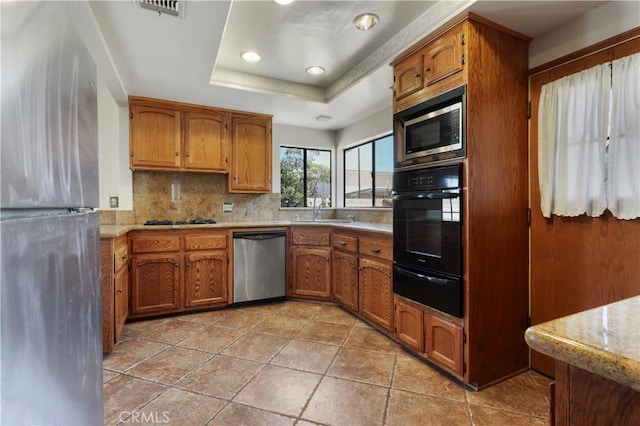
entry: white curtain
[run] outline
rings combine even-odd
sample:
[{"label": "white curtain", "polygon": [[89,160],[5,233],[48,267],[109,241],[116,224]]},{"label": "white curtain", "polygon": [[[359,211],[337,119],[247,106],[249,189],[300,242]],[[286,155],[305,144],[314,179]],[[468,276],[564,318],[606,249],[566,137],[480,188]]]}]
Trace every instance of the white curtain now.
[{"label": "white curtain", "polygon": [[617,219],[632,219],[640,217],[640,53],[612,61],[612,89],[610,138],[607,162],[607,194],[608,208]]},{"label": "white curtain", "polygon": [[591,216],[600,216],[607,206],[605,182],[605,153],[607,141],[607,128],[610,86],[610,64],[603,64],[543,85],[540,98],[538,132],[539,181],[541,196],[541,208],[544,216],[549,218],[552,214],[564,216],[577,216],[585,213]]}]

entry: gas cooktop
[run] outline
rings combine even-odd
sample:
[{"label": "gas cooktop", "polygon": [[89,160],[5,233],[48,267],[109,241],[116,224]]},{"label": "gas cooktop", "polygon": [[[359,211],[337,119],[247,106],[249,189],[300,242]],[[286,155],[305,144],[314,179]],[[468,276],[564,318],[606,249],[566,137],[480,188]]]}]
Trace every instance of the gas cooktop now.
[{"label": "gas cooktop", "polygon": [[214,224],[217,222],[213,219],[206,218],[202,219],[193,219],[186,221],[157,220],[149,220],[143,224],[149,226],[170,225],[187,225],[210,224]]}]

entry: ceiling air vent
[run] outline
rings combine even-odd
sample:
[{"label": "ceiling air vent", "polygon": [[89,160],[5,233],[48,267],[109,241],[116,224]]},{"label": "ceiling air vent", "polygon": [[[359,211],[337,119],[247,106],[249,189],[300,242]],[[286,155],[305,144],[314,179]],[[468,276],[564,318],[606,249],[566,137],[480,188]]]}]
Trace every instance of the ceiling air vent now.
[{"label": "ceiling air vent", "polygon": [[183,11],[184,4],[184,0],[139,0],[139,5],[143,8],[151,10],[156,11],[160,14],[164,13],[169,14],[175,16],[181,16]]}]

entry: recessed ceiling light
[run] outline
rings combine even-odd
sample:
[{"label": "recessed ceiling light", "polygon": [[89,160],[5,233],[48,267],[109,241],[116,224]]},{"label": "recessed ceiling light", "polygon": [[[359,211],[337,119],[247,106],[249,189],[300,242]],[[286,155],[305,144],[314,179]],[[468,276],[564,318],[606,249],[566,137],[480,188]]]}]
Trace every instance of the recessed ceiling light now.
[{"label": "recessed ceiling light", "polygon": [[379,22],[379,17],[372,13],[365,13],[357,16],[353,21],[354,25],[357,29],[365,31],[370,29],[374,26]]},{"label": "recessed ceiling light", "polygon": [[306,72],[311,75],[320,75],[324,74],[325,70],[323,67],[317,66],[312,66],[307,68],[306,67]]},{"label": "recessed ceiling light", "polygon": [[242,52],[240,56],[247,62],[257,62],[261,60],[261,56],[257,52],[251,51],[244,51],[246,52]]},{"label": "recessed ceiling light", "polygon": [[297,0],[272,0],[276,3],[283,6],[287,6],[295,2]]},{"label": "recessed ceiling light", "polygon": [[320,115],[315,118],[316,121],[328,121],[332,119],[332,117],[330,116],[324,115]]}]

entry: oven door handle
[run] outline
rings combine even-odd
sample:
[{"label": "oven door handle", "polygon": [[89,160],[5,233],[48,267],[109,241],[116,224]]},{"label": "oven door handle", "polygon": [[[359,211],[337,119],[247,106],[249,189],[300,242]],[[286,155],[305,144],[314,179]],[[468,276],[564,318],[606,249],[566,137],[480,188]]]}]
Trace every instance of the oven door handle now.
[{"label": "oven door handle", "polygon": [[456,281],[448,279],[439,278],[431,276],[413,272],[402,268],[396,265],[395,267],[398,272],[403,275],[414,278],[418,278],[423,279],[435,284],[442,285],[447,285],[450,283],[455,283]]},{"label": "oven door handle", "polygon": [[428,192],[430,193],[410,194],[397,194],[392,197],[393,200],[418,199],[450,199],[459,198],[460,194],[458,193],[452,193],[448,192],[444,193],[440,193]]}]

